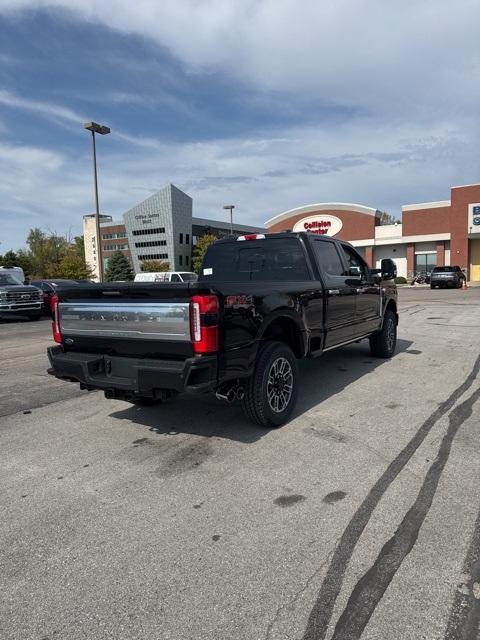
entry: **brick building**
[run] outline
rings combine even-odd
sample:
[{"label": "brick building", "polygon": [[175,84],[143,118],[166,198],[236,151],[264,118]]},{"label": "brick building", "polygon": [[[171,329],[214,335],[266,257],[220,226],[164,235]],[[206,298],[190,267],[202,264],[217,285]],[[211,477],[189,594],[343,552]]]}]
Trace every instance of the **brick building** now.
[{"label": "brick building", "polygon": [[356,204],[342,203],[322,203],[304,206],[287,211],[268,220],[265,224],[269,232],[307,230],[347,240],[361,252],[371,267],[379,267],[382,258],[391,257],[396,261],[399,276],[410,277],[421,271],[430,271],[434,266],[459,265],[471,281],[480,281],[480,184],[451,187],[451,196],[449,200],[406,205],[402,207],[402,221],[393,225],[380,225],[380,212],[376,209]]}]

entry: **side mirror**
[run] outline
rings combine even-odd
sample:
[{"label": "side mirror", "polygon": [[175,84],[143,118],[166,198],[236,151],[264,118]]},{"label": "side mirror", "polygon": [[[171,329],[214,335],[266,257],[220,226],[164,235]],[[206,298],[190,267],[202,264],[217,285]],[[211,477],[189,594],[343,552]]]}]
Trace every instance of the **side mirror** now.
[{"label": "side mirror", "polygon": [[349,269],[349,276],[358,277],[362,276],[361,275],[361,271],[360,267],[356,266],[351,266]]},{"label": "side mirror", "polygon": [[390,280],[394,279],[397,275],[397,269],[396,265],[392,259],[388,258],[381,259],[381,275],[383,280]]}]

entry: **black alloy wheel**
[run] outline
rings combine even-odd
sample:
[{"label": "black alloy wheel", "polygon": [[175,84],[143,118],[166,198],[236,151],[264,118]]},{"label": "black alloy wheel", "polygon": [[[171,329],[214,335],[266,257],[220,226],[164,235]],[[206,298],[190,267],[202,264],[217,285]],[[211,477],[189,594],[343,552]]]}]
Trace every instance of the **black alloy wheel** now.
[{"label": "black alloy wheel", "polygon": [[298,392],[298,366],[296,358],[289,346],[280,342],[266,342],[259,349],[254,373],[247,381],[242,405],[245,412],[251,421],[265,428],[277,428],[286,422],[290,416],[296,403]]},{"label": "black alloy wheel", "polygon": [[390,310],[386,310],[384,316],[382,329],[370,336],[370,348],[372,356],[383,358],[391,358],[395,352],[397,337],[397,327],[396,318],[394,312]]}]

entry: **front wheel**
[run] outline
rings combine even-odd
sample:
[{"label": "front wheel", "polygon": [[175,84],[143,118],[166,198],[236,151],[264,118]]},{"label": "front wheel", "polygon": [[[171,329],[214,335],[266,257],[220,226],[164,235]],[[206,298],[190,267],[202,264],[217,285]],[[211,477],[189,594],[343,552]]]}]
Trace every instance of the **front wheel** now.
[{"label": "front wheel", "polygon": [[391,358],[395,351],[397,336],[397,327],[395,314],[390,309],[385,312],[382,329],[371,336],[370,337],[370,348],[372,356],[383,358]]},{"label": "front wheel", "polygon": [[261,346],[257,358],[254,374],[248,379],[242,404],[244,410],[248,418],[253,422],[265,428],[277,428],[286,422],[290,416],[296,403],[298,392],[298,366],[296,358],[289,346],[280,342],[267,342]]}]

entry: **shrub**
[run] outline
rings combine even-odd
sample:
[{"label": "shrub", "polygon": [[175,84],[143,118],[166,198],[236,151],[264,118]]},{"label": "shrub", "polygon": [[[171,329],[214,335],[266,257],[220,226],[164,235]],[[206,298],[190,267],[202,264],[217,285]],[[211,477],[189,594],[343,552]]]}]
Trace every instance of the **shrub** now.
[{"label": "shrub", "polygon": [[401,276],[397,276],[395,279],[395,284],[407,284],[407,281],[405,277]]}]

